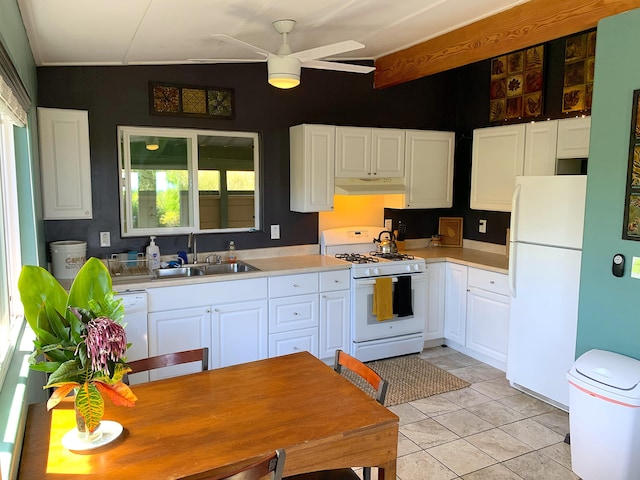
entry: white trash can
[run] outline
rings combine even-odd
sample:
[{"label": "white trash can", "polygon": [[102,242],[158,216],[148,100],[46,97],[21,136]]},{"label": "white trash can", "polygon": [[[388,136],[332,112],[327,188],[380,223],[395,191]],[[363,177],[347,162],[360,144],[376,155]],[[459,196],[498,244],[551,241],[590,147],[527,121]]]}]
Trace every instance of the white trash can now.
[{"label": "white trash can", "polygon": [[617,353],[594,349],[585,353],[577,359],[567,375],[570,386],[569,412],[572,471],[584,480],[640,480],[640,361]]},{"label": "white trash can", "polygon": [[56,279],[74,279],[76,275],[84,264],[86,260],[86,253],[87,243],[83,241],[78,241],[72,240],[70,241],[58,241],[50,243],[52,262],[52,266],[53,274]]}]

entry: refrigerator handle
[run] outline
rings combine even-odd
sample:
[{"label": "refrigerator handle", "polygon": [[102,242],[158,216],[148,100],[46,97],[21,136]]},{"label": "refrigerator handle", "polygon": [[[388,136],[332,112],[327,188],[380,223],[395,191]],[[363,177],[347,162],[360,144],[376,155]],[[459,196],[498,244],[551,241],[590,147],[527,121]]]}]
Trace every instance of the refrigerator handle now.
[{"label": "refrigerator handle", "polygon": [[515,275],[516,263],[516,252],[515,243],[511,239],[517,240],[517,218],[521,185],[517,184],[515,187],[512,199],[510,234],[511,238],[509,240],[509,262],[508,267],[509,289],[512,297],[516,297]]}]

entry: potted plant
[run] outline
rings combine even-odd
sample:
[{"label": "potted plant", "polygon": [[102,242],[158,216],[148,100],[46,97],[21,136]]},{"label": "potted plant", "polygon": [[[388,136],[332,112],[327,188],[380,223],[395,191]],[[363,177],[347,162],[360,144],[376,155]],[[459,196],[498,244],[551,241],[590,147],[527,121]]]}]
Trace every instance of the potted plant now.
[{"label": "potted plant", "polygon": [[125,362],[127,344],[123,323],[124,311],[121,300],[115,299],[110,275],[104,264],[98,258],[90,258],[78,272],[68,293],[47,270],[36,266],[23,266],[18,285],[26,319],[35,334],[35,349],[30,358],[30,368],[48,373],[48,380],[44,388],[56,388],[46,404],[48,410],[54,407],[73,390],[76,390],[75,403],[78,432],[90,435],[97,429],[104,413],[104,394],[116,405],[133,407],[137,399],[128,386],[122,381],[125,374],[130,371]]}]

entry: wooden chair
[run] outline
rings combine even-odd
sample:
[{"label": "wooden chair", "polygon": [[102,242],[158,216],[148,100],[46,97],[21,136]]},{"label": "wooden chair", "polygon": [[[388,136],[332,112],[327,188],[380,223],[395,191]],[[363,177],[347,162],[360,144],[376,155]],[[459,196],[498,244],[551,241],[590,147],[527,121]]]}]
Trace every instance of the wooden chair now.
[{"label": "wooden chair", "polygon": [[[334,370],[340,374],[343,368],[350,370],[362,378],[371,385],[375,392],[374,398],[381,404],[384,405],[385,400],[388,387],[388,381],[383,379],[372,369],[354,357],[340,350],[336,350],[334,365]],[[357,474],[350,468],[327,470],[297,475],[285,478],[285,480],[360,480]],[[371,480],[371,467],[363,467],[363,480]]]},{"label": "wooden chair", "polygon": [[[127,365],[133,370],[128,374],[138,373],[159,368],[194,362],[202,362],[202,371],[208,370],[208,362],[209,350],[207,346],[202,348],[166,354],[128,362]],[[125,375],[123,381],[128,385],[128,375]]]},{"label": "wooden chair", "polygon": [[269,475],[269,480],[281,480],[284,468],[285,458],[285,450],[279,449],[274,452],[251,463],[245,464],[241,467],[237,469],[232,468],[230,473],[221,472],[219,468],[216,473],[211,471],[183,477],[179,480],[259,480]]}]

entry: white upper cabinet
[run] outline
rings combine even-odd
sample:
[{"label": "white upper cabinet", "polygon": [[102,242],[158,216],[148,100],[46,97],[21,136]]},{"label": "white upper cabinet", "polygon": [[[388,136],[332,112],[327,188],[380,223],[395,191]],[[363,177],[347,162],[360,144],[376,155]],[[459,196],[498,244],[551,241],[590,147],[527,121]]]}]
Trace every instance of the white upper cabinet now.
[{"label": "white upper cabinet", "polygon": [[523,174],[525,135],[525,124],[483,128],[474,130],[473,137],[471,188],[470,207],[474,209],[507,212],[511,210],[511,202],[516,176]]},{"label": "white upper cabinet", "polygon": [[45,220],[68,219],[92,219],[92,201],[88,111],[43,108],[38,107],[38,126],[40,142],[40,151],[44,217]]},{"label": "white upper cabinet", "polygon": [[290,210],[298,212],[308,212],[329,211],[333,210],[335,162],[335,126],[302,124],[290,128]]},{"label": "white upper cabinet", "polygon": [[336,178],[400,178],[404,176],[405,166],[405,131],[400,129],[349,127],[337,126],[336,131]]},{"label": "white upper cabinet", "polygon": [[566,158],[587,158],[589,154],[590,130],[591,116],[563,119],[558,121],[558,131],[557,158],[561,159]]},{"label": "white upper cabinet", "polygon": [[558,133],[558,120],[550,120],[552,121],[537,122],[526,124],[525,152],[524,163],[524,175],[531,176],[538,175],[555,175],[556,171],[556,149]]}]

